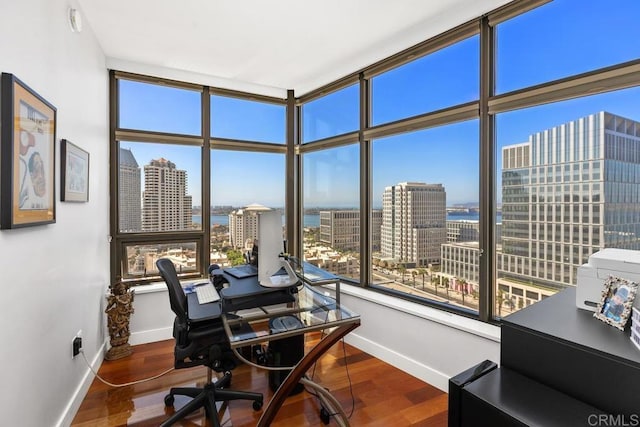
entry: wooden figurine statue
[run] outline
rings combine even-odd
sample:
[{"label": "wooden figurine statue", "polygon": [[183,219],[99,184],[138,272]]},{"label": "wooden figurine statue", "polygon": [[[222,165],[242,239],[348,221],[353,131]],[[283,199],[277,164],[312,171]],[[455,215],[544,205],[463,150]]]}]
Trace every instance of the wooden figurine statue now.
[{"label": "wooden figurine statue", "polygon": [[130,334],[129,323],[130,317],[134,310],[132,305],[134,298],[134,292],[124,283],[118,282],[110,287],[111,291],[105,311],[108,317],[108,327],[111,347],[105,355],[105,359],[110,360],[118,359],[130,355],[133,351],[128,341]]}]

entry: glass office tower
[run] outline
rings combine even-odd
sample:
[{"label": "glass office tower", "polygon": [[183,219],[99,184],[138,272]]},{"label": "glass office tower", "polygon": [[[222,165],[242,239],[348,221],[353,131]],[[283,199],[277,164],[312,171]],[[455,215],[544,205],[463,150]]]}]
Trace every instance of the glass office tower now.
[{"label": "glass office tower", "polygon": [[531,135],[527,143],[505,146],[502,151],[502,252],[498,254],[498,277],[524,279],[533,284],[558,288],[576,284],[577,267],[588,261],[588,256],[605,247],[640,249],[640,122],[602,111]]},{"label": "glass office tower", "polygon": [[140,168],[131,150],[129,149],[119,148],[119,194],[119,229],[123,232],[138,232],[142,230],[142,226],[141,219],[142,215],[141,208],[141,173]]},{"label": "glass office tower", "polygon": [[[360,242],[360,210],[328,210],[319,212],[320,220],[320,242],[325,243],[334,249],[344,251],[355,250],[359,250]],[[372,233],[371,244],[374,251],[380,249],[380,230],[382,219],[382,210],[372,210],[371,220],[372,222]]]}]

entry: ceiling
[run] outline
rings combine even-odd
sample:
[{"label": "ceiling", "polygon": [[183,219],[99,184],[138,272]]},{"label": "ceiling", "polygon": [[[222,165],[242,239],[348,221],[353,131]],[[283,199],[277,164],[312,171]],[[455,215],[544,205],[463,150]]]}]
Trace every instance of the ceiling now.
[{"label": "ceiling", "polygon": [[93,31],[106,56],[108,68],[285,98],[287,89],[294,89],[296,97],[301,95],[492,10],[510,0],[323,0],[319,1],[291,0],[101,0],[78,0],[83,20]]}]

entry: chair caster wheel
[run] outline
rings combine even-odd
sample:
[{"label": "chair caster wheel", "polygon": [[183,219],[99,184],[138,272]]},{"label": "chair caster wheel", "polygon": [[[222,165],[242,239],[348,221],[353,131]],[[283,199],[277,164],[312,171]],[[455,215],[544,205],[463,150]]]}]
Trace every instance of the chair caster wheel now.
[{"label": "chair caster wheel", "polygon": [[320,410],[320,418],[323,423],[323,424],[328,425],[330,422],[330,415],[328,411],[323,407]]},{"label": "chair caster wheel", "polygon": [[254,401],[252,405],[252,406],[255,411],[259,411],[262,407],[263,405],[263,401]]},{"label": "chair caster wheel", "polygon": [[169,407],[174,405],[174,396],[170,394],[169,394],[165,396],[164,400],[165,406]]}]

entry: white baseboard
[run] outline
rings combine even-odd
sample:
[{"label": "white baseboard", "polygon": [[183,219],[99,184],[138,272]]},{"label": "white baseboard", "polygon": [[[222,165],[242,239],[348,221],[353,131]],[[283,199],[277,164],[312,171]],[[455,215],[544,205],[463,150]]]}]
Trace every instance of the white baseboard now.
[{"label": "white baseboard", "polygon": [[[55,425],[57,427],[63,427],[70,426],[79,408],[87,393],[89,388],[93,381],[94,375],[82,359],[83,366],[85,366],[86,370],[81,382],[76,389],[58,421]],[[104,359],[104,354],[107,347],[107,340],[99,348],[90,364],[94,371],[98,371]],[[76,356],[82,358],[84,353]]]},{"label": "white baseboard", "polygon": [[171,326],[167,328],[161,328],[131,333],[129,340],[129,345],[136,345],[143,344],[171,339],[173,339],[173,330]]},{"label": "white baseboard", "polygon": [[415,360],[409,358],[401,354],[357,334],[357,331],[353,331],[345,337],[345,341],[349,344],[421,380],[445,392],[448,392],[448,386],[449,376],[446,375]]}]

